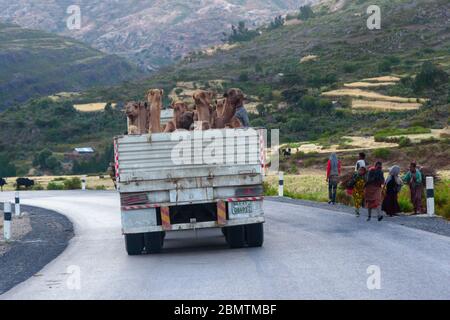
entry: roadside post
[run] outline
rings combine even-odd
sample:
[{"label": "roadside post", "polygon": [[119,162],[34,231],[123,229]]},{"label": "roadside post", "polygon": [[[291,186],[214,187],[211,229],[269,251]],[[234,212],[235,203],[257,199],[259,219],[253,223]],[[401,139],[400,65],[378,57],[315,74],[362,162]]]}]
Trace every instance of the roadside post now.
[{"label": "roadside post", "polygon": [[3,225],[4,233],[4,240],[8,242],[11,238],[11,222],[12,218],[11,207],[11,203],[9,202],[5,202],[4,205],[4,227]]},{"label": "roadside post", "polygon": [[432,177],[426,177],[426,184],[427,204],[427,212],[429,217],[434,217],[435,213],[435,208],[434,189],[434,178]]},{"label": "roadside post", "polygon": [[279,175],[279,197],[283,197],[284,195],[284,172],[280,172]]},{"label": "roadside post", "polygon": [[86,189],[86,176],[82,176],[82,190],[85,191]]},{"label": "roadside post", "polygon": [[20,217],[21,215],[20,200],[20,196],[18,190],[15,194],[15,215],[16,217]]}]

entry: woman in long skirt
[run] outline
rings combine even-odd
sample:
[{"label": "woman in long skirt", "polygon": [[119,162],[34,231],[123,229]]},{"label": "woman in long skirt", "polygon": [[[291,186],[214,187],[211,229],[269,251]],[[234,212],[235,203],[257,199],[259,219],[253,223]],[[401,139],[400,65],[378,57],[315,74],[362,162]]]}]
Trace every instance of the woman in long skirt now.
[{"label": "woman in long skirt", "polygon": [[381,162],[377,162],[375,166],[369,170],[368,177],[365,189],[365,202],[368,209],[368,221],[370,221],[372,216],[372,211],[375,209],[377,213],[378,221],[380,221],[384,218],[381,210],[382,200],[382,188],[385,182],[384,175],[383,176],[382,166]]},{"label": "woman in long skirt", "polygon": [[382,209],[388,215],[391,217],[396,215],[401,212],[401,210],[398,201],[398,194],[400,193],[403,183],[399,176],[400,172],[400,166],[394,166],[390,169],[389,176],[386,181],[385,186],[385,197],[383,202]]},{"label": "woman in long skirt", "polygon": [[365,167],[360,167],[358,171],[354,174],[350,183],[349,188],[352,189],[352,194],[355,210],[356,216],[359,217],[360,215],[360,208],[362,207],[362,203],[364,198],[364,187],[365,189],[367,171]]}]

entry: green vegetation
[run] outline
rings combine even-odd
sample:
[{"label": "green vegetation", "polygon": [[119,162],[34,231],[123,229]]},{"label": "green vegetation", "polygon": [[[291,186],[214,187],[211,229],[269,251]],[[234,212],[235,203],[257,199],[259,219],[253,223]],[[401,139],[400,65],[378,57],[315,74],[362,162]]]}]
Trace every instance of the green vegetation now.
[{"label": "green vegetation", "polygon": [[[32,166],[31,160],[46,148],[52,153],[53,158],[47,163],[34,162],[40,171],[59,171],[56,161],[63,162],[64,153],[81,144],[95,147],[99,152],[94,160],[78,161],[74,164],[74,173],[97,172],[108,164],[112,137],[125,131],[126,121],[120,109],[126,101],[142,99],[149,87],[163,88],[166,93],[173,91],[179,81],[193,81],[196,88],[208,88],[207,83],[211,80],[223,79],[223,90],[233,87],[240,87],[253,103],[257,104],[256,113],[249,116],[252,126],[280,129],[281,142],[296,144],[300,141],[320,141],[321,145],[339,144],[342,151],[350,146],[340,138],[347,135],[376,136],[377,141],[392,141],[390,135],[400,135],[394,140],[404,147],[411,145],[411,140],[401,135],[429,132],[430,128],[443,128],[449,124],[449,101],[450,44],[443,40],[448,32],[446,17],[441,14],[449,2],[444,0],[380,0],[377,4],[381,6],[385,21],[390,21],[375,33],[365,28],[367,1],[351,1],[342,9],[330,13],[322,7],[302,8],[302,23],[284,24],[277,16],[272,25],[252,31],[242,22],[232,28],[232,33],[226,41],[237,45],[229,50],[218,50],[214,55],[196,54],[188,57],[182,62],[155,73],[147,79],[128,82],[112,87],[94,87],[78,96],[55,102],[47,99],[38,99],[0,114],[0,159],[13,154],[17,172],[26,174]],[[430,99],[420,110],[401,112],[351,112],[351,98],[325,98],[321,93],[340,88],[345,84],[382,75],[399,76],[402,80],[391,86],[372,89],[377,93],[410,98],[414,103],[420,98]],[[72,108],[73,103],[99,102],[118,102],[118,109],[109,108],[104,112],[81,114]],[[305,166],[314,161],[306,159]],[[295,171],[291,164],[287,169]]]},{"label": "green vegetation", "polygon": [[59,178],[54,179],[48,183],[47,188],[47,190],[78,190],[82,188],[82,183],[81,179],[77,177],[74,177],[69,179],[61,178],[63,179]]},{"label": "green vegetation", "polygon": [[240,21],[237,26],[233,25],[232,26],[232,31],[230,35],[226,35],[228,34],[224,33],[225,38],[226,37],[224,41],[233,44],[233,43],[249,41],[256,37],[259,34],[257,30],[249,30],[246,26],[245,21]]},{"label": "green vegetation", "polygon": [[14,176],[18,174],[27,174],[28,170],[33,166],[42,173],[66,174],[71,173],[63,170],[64,153],[72,152],[72,148],[86,145],[94,147],[97,151],[96,156],[88,161],[74,162],[74,169],[75,173],[90,173],[105,172],[109,163],[113,159],[112,150],[112,137],[126,131],[126,120],[123,112],[115,108],[109,108],[103,112],[85,113],[77,112],[69,102],[56,102],[49,99],[40,99],[14,109],[10,109],[0,114],[0,160],[7,159],[7,155],[14,155],[17,169],[11,164],[0,166],[4,176]]},{"label": "green vegetation", "polygon": [[137,68],[119,57],[107,55],[80,42],[67,38],[40,31],[24,29],[14,25],[0,23],[0,110],[22,103],[29,99],[65,91],[77,91],[100,85],[112,85],[138,76]]},{"label": "green vegetation", "polygon": [[381,130],[376,132],[374,136],[375,136],[375,141],[379,142],[388,141],[393,141],[388,139],[394,136],[408,135],[415,134],[424,134],[431,133],[431,130],[427,128],[419,127],[421,126],[415,126],[417,127],[401,128],[390,128]]}]

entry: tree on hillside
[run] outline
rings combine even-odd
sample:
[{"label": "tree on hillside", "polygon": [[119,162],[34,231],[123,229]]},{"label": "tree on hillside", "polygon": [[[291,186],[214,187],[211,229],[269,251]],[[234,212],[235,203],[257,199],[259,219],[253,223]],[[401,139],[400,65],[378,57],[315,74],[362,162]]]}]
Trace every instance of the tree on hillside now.
[{"label": "tree on hillside", "polygon": [[298,16],[299,19],[305,21],[311,18],[314,18],[315,14],[313,10],[310,5],[300,6],[300,12]]},{"label": "tree on hillside", "polygon": [[46,149],[43,150],[35,155],[33,162],[33,166],[38,167],[39,167],[43,170],[51,170],[53,171],[59,169],[60,165],[60,163],[57,158],[53,156],[53,154],[50,150]]},{"label": "tree on hillside", "polygon": [[7,157],[3,156],[0,155],[0,178],[11,177],[17,176],[16,175],[16,168],[15,166]]},{"label": "tree on hillside", "polygon": [[280,15],[276,17],[275,17],[273,21],[270,24],[268,28],[270,30],[276,29],[283,26],[285,22],[285,18]]},{"label": "tree on hillside", "polygon": [[421,70],[415,79],[414,84],[414,90],[419,91],[426,88],[431,88],[439,86],[448,82],[449,76],[445,71],[430,62],[425,62],[422,66]]},{"label": "tree on hillside", "polygon": [[245,21],[240,21],[237,26],[233,25],[232,26],[232,32],[229,36],[227,33],[224,33],[225,38],[225,42],[232,44],[232,43],[249,41],[256,37],[259,33],[255,30],[249,30],[246,26]]}]

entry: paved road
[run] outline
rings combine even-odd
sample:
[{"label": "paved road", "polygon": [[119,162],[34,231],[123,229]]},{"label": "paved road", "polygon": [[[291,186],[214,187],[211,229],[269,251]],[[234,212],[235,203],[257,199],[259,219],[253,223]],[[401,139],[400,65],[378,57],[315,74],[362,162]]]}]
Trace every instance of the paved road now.
[{"label": "paved road", "polygon": [[[0,297],[6,299],[233,299],[450,299],[450,238],[386,222],[376,222],[366,223],[365,219],[358,219],[348,214],[289,204],[266,201],[266,242],[263,248],[230,250],[226,246],[220,231],[208,230],[198,232],[197,236],[192,232],[168,234],[164,254],[132,257],[126,255],[120,229],[119,199],[113,192],[46,192],[22,193],[22,203],[43,207],[64,213],[74,223],[76,235],[65,251],[38,274]],[[367,284],[368,275],[367,270],[370,266],[379,266],[381,274],[381,290],[369,290]],[[67,271],[80,270],[80,290],[76,290],[77,282]],[[2,193],[0,199],[11,198],[12,193]]]}]

